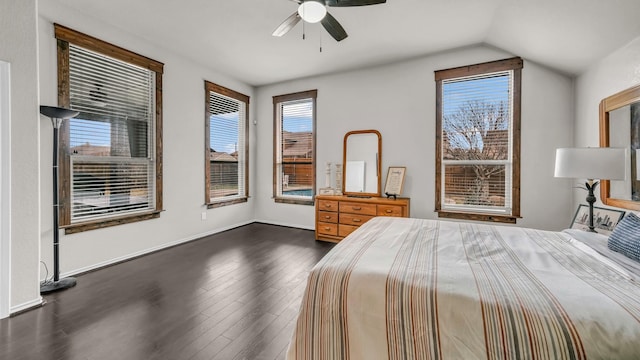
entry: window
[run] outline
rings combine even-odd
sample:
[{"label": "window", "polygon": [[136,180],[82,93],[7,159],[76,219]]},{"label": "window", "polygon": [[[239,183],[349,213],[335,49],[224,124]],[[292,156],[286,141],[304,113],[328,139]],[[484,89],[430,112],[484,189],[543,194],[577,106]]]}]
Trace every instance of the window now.
[{"label": "window", "polygon": [[520,95],[522,59],[513,58],[504,60],[439,71],[435,71],[437,100],[436,119],[436,209],[440,217],[446,217],[473,220],[515,223],[520,214]]},{"label": "window", "polygon": [[205,200],[209,207],[218,207],[247,201],[248,193],[248,115],[249,97],[218,85],[205,81],[206,104],[205,125],[206,131],[205,180]]},{"label": "window", "polygon": [[77,117],[63,123],[60,132],[60,182],[59,191],[61,202],[59,212],[61,224],[70,233],[158,217],[162,207],[162,186],[161,91],[163,64],[56,24],[55,33],[58,43],[58,73],[59,105],[81,112]]},{"label": "window", "polygon": [[315,192],[315,117],[317,90],[303,92],[273,97],[274,107],[274,196],[276,202],[281,202],[312,205]]}]

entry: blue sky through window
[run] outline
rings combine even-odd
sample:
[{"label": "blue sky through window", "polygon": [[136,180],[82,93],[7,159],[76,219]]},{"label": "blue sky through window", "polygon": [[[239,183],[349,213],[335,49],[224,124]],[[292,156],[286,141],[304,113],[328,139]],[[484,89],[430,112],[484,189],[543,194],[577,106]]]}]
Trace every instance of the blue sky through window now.
[{"label": "blue sky through window", "polygon": [[283,104],[282,115],[282,126],[284,131],[293,132],[311,132],[313,123],[313,101],[310,99],[304,99]]},{"label": "blue sky through window", "polygon": [[[510,93],[510,72],[503,72],[494,74],[475,77],[454,79],[443,82],[442,91],[443,130],[448,133],[449,141],[448,146],[452,148],[467,149],[475,148],[482,151],[484,146],[483,141],[484,132],[496,125],[487,116],[483,124],[478,122],[477,114],[489,114],[496,115],[496,111],[510,111],[508,106]],[[508,129],[510,121],[505,121],[497,124],[504,130]],[[508,113],[501,112],[508,117]]]},{"label": "blue sky through window", "polygon": [[111,146],[111,124],[108,122],[96,121],[74,118],[69,121],[70,133],[70,147],[74,147],[85,144],[89,144],[95,146]]},{"label": "blue sky through window", "polygon": [[502,101],[508,102],[509,98],[510,77],[508,73],[502,73],[487,77],[472,78],[465,80],[458,80],[448,81],[443,83],[443,115],[446,116],[456,112],[462,104],[469,100],[476,100],[488,102],[498,103]]},{"label": "blue sky through window", "polygon": [[237,151],[239,116],[239,112],[235,112],[233,113],[229,113],[214,115],[210,116],[210,147],[217,152],[224,152],[230,154]]}]

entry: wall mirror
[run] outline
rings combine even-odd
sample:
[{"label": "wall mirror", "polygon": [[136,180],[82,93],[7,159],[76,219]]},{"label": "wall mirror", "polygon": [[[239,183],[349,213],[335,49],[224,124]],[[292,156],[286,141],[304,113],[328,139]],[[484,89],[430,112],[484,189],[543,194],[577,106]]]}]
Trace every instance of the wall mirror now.
[{"label": "wall mirror", "polygon": [[380,196],[381,172],[381,136],[379,132],[375,130],[360,130],[348,132],[344,137],[343,158],[343,194],[350,196]]},{"label": "wall mirror", "polygon": [[640,170],[637,165],[638,158],[636,149],[640,149],[640,84],[615,94],[602,100],[600,104],[600,147],[616,147],[628,149],[626,159],[627,167],[625,180],[617,181],[602,180],[600,197],[604,205],[634,210],[640,210],[640,182],[639,178]]}]

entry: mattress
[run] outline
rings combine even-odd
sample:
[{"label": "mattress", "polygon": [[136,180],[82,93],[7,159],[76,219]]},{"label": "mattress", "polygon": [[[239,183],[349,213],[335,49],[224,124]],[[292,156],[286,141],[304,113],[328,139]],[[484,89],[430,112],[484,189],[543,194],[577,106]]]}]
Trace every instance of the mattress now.
[{"label": "mattress", "polygon": [[293,336],[287,354],[288,359],[623,359],[637,358],[640,353],[640,286],[630,273],[595,251],[591,251],[569,233],[514,227],[419,219],[377,217],[369,221],[333,248],[310,272]]}]

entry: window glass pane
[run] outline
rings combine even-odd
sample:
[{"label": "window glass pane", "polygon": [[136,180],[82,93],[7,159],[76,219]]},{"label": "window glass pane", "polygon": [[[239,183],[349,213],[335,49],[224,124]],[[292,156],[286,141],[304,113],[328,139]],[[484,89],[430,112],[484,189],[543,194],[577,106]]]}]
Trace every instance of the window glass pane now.
[{"label": "window glass pane", "polygon": [[280,144],[282,164],[281,169],[282,173],[281,196],[301,197],[311,199],[313,195],[313,174],[314,170],[313,159],[313,103],[312,98],[282,103],[281,108],[281,122]]},{"label": "window glass pane", "polygon": [[214,92],[210,92],[209,99],[209,111],[210,115],[209,124],[210,134],[209,153],[210,157],[209,161],[210,181],[209,187],[210,193],[210,201],[221,201],[236,197],[244,197],[245,167],[245,139],[246,103]]},{"label": "window glass pane", "polygon": [[[504,170],[511,160],[512,93],[512,71],[501,72],[477,76],[445,80],[442,87],[442,161],[446,163],[444,167],[443,207],[473,208],[477,207],[510,209],[511,201],[506,185],[510,183],[510,174]],[[505,164],[497,166],[496,162]]]},{"label": "window glass pane", "polygon": [[94,160],[72,157],[72,191],[73,215],[75,220],[88,220],[94,218],[99,218],[115,214],[134,213],[140,210],[147,210],[153,205],[153,194],[150,190],[149,163],[146,161],[133,161],[125,162],[107,158]]},{"label": "window glass pane", "polygon": [[444,170],[444,204],[448,205],[467,206],[496,207],[505,207],[505,181],[505,165],[493,165],[477,164],[475,165],[445,165]]},{"label": "window glass pane", "polygon": [[446,160],[505,160],[509,158],[509,150],[510,146],[509,133],[511,121],[510,108],[510,73],[502,73],[489,76],[452,80],[443,82],[443,155]]},{"label": "window glass pane", "polygon": [[107,155],[112,156],[137,157],[148,157],[149,139],[149,124],[153,119],[153,93],[154,73],[149,70],[71,45],[69,62],[70,74],[70,99],[72,108],[81,112],[77,118],[86,121],[72,121],[70,131],[71,146],[78,146],[76,153],[82,155],[84,151],[96,152],[89,147],[99,142],[107,142],[110,148]]},{"label": "window glass pane", "polygon": [[111,153],[111,123],[107,122],[101,122],[74,118],[69,120],[70,130],[70,145],[72,154],[99,156],[109,156]]},{"label": "window glass pane", "polygon": [[123,62],[70,44],[69,51],[69,82],[71,108],[80,112],[76,118],[69,121],[69,148],[71,156],[71,223],[105,218],[155,209],[155,163],[152,154],[155,100],[154,96],[155,75],[153,71]]}]

